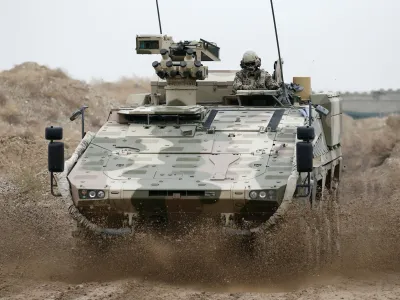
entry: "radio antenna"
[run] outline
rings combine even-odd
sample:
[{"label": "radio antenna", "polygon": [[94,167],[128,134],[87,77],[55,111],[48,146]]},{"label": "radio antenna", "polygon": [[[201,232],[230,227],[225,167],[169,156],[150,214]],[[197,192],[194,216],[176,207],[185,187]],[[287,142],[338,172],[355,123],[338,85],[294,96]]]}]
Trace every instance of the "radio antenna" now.
[{"label": "radio antenna", "polygon": [[284,80],[282,64],[282,61],[280,51],[279,41],[278,36],[276,23],[274,10],[273,1],[274,0],[270,0],[271,7],[274,25],[276,39],[278,52],[279,62],[280,66],[281,78],[283,86],[282,86],[284,97],[288,105],[290,102],[288,99],[286,90],[286,86]]},{"label": "radio antenna", "polygon": [[157,11],[158,15],[159,26],[160,30],[160,34],[162,35],[162,31],[161,22],[159,8],[158,4],[158,0],[156,0]]}]

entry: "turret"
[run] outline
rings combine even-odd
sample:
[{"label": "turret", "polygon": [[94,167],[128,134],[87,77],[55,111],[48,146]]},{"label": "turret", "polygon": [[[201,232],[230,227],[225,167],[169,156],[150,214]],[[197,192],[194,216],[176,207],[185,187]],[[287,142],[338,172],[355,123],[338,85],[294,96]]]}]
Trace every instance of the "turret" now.
[{"label": "turret", "polygon": [[172,37],[156,35],[154,36],[136,36],[136,52],[139,54],[161,54],[161,61],[153,61],[152,65],[158,77],[167,81],[167,86],[165,87],[166,95],[166,104],[169,106],[189,106],[196,105],[197,81],[206,79],[208,75],[208,67],[203,65],[201,61],[220,61],[219,56],[219,48],[213,43],[208,42],[202,39],[199,41],[186,41],[177,43],[173,42]]}]

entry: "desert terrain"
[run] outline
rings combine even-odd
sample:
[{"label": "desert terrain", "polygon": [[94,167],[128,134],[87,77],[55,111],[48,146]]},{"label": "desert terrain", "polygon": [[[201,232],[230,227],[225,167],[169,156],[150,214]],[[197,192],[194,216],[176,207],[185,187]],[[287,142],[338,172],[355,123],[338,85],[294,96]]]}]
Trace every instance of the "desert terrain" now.
[{"label": "desert terrain", "polygon": [[343,148],[345,165],[344,177],[340,187],[341,257],[317,270],[307,264],[304,249],[306,243],[301,239],[299,217],[295,212],[288,216],[293,219],[265,248],[260,247],[253,256],[246,255],[233,245],[220,240],[213,230],[201,228],[179,241],[166,239],[154,234],[142,234],[129,243],[116,243],[107,251],[92,249],[78,253],[71,232],[73,223],[59,200],[50,195],[47,167],[47,142],[44,138],[44,128],[49,125],[63,125],[67,157],[72,153],[80,139],[80,123],[68,121],[70,114],[84,104],[88,105],[87,118],[87,130],[96,131],[106,119],[109,109],[123,104],[129,93],[149,91],[149,82],[139,78],[126,78],[114,83],[100,82],[87,83],[72,79],[62,70],[49,68],[33,63],[25,63],[0,73],[0,217],[0,299],[175,299],[233,299],[237,300],[266,299],[400,299],[400,198],[399,194],[400,164],[400,117],[392,117],[357,120],[344,116]]}]

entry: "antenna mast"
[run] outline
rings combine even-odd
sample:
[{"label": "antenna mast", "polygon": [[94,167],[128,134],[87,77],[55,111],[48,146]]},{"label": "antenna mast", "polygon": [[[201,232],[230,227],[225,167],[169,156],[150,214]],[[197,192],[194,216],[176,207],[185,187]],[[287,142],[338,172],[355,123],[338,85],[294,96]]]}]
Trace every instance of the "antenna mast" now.
[{"label": "antenna mast", "polygon": [[282,87],[285,99],[289,104],[290,102],[287,96],[286,88],[284,80],[282,64],[282,61],[280,51],[279,41],[278,36],[276,23],[274,9],[273,4],[273,0],[270,0],[271,7],[273,18],[275,33],[277,45],[279,61],[281,74],[281,77],[283,85]]},{"label": "antenna mast", "polygon": [[156,0],[157,11],[158,15],[159,26],[160,30],[160,34],[162,35],[162,31],[161,22],[159,8],[158,4],[158,0]]}]

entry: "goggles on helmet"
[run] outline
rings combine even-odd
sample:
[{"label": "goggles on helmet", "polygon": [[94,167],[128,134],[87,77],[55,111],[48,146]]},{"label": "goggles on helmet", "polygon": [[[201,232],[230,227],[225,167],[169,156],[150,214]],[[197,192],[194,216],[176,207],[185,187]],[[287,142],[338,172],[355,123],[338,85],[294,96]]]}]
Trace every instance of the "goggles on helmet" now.
[{"label": "goggles on helmet", "polygon": [[256,62],[252,61],[254,62],[247,62],[243,64],[246,66],[255,66],[256,64]]}]

